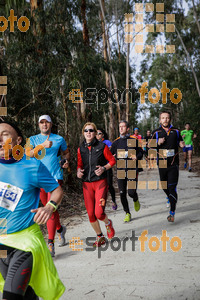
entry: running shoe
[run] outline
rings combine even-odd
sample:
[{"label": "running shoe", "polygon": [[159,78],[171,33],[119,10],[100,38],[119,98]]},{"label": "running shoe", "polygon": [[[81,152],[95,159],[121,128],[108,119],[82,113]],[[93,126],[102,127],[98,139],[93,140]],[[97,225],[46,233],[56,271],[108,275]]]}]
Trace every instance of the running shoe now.
[{"label": "running shoe", "polygon": [[115,235],[115,231],[112,225],[112,221],[110,220],[108,221],[110,222],[109,225],[106,225],[108,239],[112,239],[114,236]]},{"label": "running shoe", "polygon": [[98,237],[97,235],[97,240],[93,243],[93,247],[99,247],[107,242],[106,241],[106,240],[104,236]]},{"label": "running shoe", "polygon": [[168,197],[166,197],[167,201],[166,206],[168,209],[170,206],[170,202]]},{"label": "running shoe", "polygon": [[138,199],[136,202],[134,200],[134,207],[136,212],[138,212],[140,209],[140,203]]},{"label": "running shoe", "polygon": [[63,229],[61,233],[58,233],[59,242],[58,245],[60,247],[64,246],[66,243],[65,235],[66,233],[66,226],[62,226]]},{"label": "running shoe", "polygon": [[190,173],[192,170],[192,168],[190,166],[188,170]]},{"label": "running shoe", "polygon": [[187,167],[187,162],[185,162],[184,165],[184,169],[188,168]]},{"label": "running shoe", "polygon": [[55,257],[55,250],[54,243],[48,243],[48,247],[51,255],[53,257]]},{"label": "running shoe", "polygon": [[124,219],[124,222],[130,222],[131,220],[131,214],[129,213],[127,213]]},{"label": "running shoe", "polygon": [[112,208],[113,210],[117,210],[117,206],[118,207],[116,203],[113,202]]},{"label": "running shoe", "polygon": [[175,216],[169,215],[167,218],[168,222],[174,222]]}]

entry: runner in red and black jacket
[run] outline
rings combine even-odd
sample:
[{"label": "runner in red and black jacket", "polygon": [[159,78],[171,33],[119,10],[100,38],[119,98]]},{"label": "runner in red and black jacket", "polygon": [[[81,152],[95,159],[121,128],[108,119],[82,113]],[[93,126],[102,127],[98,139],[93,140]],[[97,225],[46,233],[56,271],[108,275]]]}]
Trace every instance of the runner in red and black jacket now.
[{"label": "runner in red and black jacket", "polygon": [[105,238],[102,233],[98,219],[104,222],[106,226],[108,238],[110,239],[116,234],[112,225],[112,221],[108,219],[108,218],[104,211],[105,209],[108,188],[106,171],[113,167],[115,165],[116,161],[114,157],[110,151],[107,145],[98,141],[96,138],[97,129],[95,124],[89,122],[84,125],[82,132],[85,139],[78,150],[77,177],[82,179],[83,183],[83,192],[86,209],[89,217],[90,222],[97,235],[97,239],[93,246],[98,247],[105,243]]}]

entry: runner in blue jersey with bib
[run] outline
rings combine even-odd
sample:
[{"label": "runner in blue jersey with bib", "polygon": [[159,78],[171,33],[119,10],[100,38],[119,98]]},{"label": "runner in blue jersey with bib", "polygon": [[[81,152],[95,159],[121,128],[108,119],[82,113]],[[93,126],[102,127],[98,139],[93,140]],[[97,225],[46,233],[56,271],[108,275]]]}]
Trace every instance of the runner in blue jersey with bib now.
[{"label": "runner in blue jersey with bib", "polygon": [[[3,292],[3,299],[10,300],[31,300],[37,300],[39,296],[47,300],[53,300],[58,299],[63,293],[65,289],[59,278],[50,254],[38,225],[46,223],[61,201],[63,193],[61,187],[51,175],[47,169],[40,161],[35,159],[27,160],[25,156],[18,160],[12,156],[13,152],[14,146],[20,145],[23,139],[20,131],[16,125],[8,122],[4,121],[0,123],[0,219],[1,223],[0,228],[1,232],[0,237],[0,250],[1,254],[6,252],[5,256],[0,258],[0,291]],[[38,208],[40,188],[44,189],[51,194],[50,201],[43,207]],[[9,154],[7,159],[5,154],[6,146]],[[10,139],[10,144],[5,142]]]},{"label": "runner in blue jersey with bib", "polygon": [[[51,133],[52,123],[50,116],[46,115],[42,115],[39,119],[39,126],[41,133],[37,135],[30,137],[30,143],[35,149],[39,145],[43,145],[46,151],[45,156],[40,160],[47,168],[51,174],[58,182],[62,187],[63,179],[63,168],[68,168],[68,163],[67,159],[69,155],[66,142],[65,142],[64,138],[56,134]],[[65,238],[66,228],[65,226],[61,226],[60,219],[58,211],[57,210],[47,222],[48,238],[48,246],[52,256],[55,256],[55,252],[54,241],[56,230],[58,234],[59,240],[59,246],[64,246],[66,243]],[[46,205],[50,198],[50,194],[45,192],[44,189],[41,189],[40,196],[43,205]],[[64,159],[63,164],[61,164],[61,153]],[[34,150],[30,151],[32,157],[33,156]]]}]

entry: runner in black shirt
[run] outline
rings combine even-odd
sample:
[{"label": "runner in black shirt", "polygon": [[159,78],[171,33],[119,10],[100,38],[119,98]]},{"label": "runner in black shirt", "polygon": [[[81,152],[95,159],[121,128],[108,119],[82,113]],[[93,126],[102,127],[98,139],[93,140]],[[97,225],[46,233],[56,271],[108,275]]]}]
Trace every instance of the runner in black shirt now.
[{"label": "runner in black shirt", "polygon": [[128,195],[133,199],[134,203],[134,207],[136,212],[140,210],[140,204],[138,198],[137,191],[138,173],[142,170],[138,166],[138,160],[142,160],[143,152],[142,148],[138,147],[138,139],[129,134],[129,126],[128,122],[124,121],[119,121],[119,127],[120,137],[117,138],[113,143],[111,147],[111,151],[117,160],[117,161],[118,185],[120,193],[121,202],[124,210],[126,214],[124,222],[131,222],[131,216],[128,203],[126,193],[127,195],[127,184],[128,186]]},{"label": "runner in black shirt", "polygon": [[168,112],[160,112],[160,122],[161,126],[157,129],[153,131],[152,135],[152,139],[156,139],[157,141],[158,163],[160,178],[161,181],[167,182],[166,188],[163,183],[163,189],[169,199],[170,203],[170,215],[166,218],[170,222],[174,222],[175,211],[176,207],[177,199],[177,194],[176,187],[178,182],[179,170],[179,157],[178,153],[179,145],[182,149],[184,147],[184,143],[179,130],[174,128],[170,123],[171,119],[171,114]]}]

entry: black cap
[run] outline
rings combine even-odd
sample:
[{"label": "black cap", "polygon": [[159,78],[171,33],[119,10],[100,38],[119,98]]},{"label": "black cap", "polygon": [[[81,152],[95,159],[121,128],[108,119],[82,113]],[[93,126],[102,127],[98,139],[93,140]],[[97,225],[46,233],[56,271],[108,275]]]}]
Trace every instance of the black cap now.
[{"label": "black cap", "polygon": [[10,125],[17,133],[17,135],[21,137],[22,139],[22,144],[24,142],[24,138],[22,133],[20,129],[19,128],[16,123],[7,121],[0,120],[0,124],[4,124],[2,123]]}]

